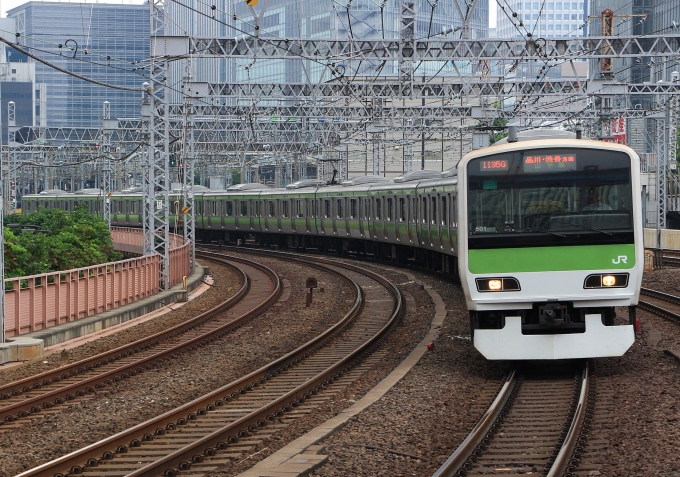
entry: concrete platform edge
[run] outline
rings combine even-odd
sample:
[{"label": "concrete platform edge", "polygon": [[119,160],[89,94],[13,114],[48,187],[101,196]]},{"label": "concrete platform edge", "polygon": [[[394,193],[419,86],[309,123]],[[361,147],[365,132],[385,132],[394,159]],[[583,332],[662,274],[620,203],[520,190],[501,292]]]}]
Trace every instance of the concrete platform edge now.
[{"label": "concrete platform edge", "polygon": [[74,321],[8,339],[6,343],[0,345],[0,364],[16,361],[26,361],[42,357],[44,348],[68,341],[130,320],[154,311],[171,303],[187,301],[187,295],[201,284],[205,275],[209,273],[208,268],[197,264],[191,274],[187,279],[187,290],[182,289],[182,283],[174,286],[169,290],[160,292],[156,294],[121,307]]},{"label": "concrete platform edge", "polygon": [[[326,462],[325,456],[319,456],[315,459],[309,457],[324,452],[323,441],[343,428],[352,418],[369,407],[380,399],[410,371],[427,351],[427,344],[434,342],[439,335],[446,315],[445,304],[438,293],[428,285],[423,285],[435,305],[435,315],[431,323],[429,332],[398,367],[353,405],[277,451],[248,470],[238,475],[238,477],[303,477],[308,475]],[[388,270],[406,275],[410,281],[420,284],[411,273],[403,270],[390,269]],[[299,465],[306,462],[306,466]]]}]

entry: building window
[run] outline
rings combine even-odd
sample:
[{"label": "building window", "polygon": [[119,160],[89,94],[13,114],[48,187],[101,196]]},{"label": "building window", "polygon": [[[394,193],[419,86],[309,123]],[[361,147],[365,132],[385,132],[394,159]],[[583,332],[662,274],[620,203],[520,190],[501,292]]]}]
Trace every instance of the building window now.
[{"label": "building window", "polygon": [[549,4],[548,2],[548,9],[550,10],[554,9],[554,3],[550,2]]},{"label": "building window", "polygon": [[35,90],[35,99],[38,100],[40,99],[40,90],[38,89],[39,90]]},{"label": "building window", "polygon": [[536,10],[540,7],[539,6],[537,2],[534,2],[533,5],[533,9],[537,9]]},{"label": "building window", "polygon": [[561,30],[561,24],[560,26],[559,24],[555,26],[556,31],[557,30]]},{"label": "building window", "polygon": [[576,14],[572,14],[571,16],[571,20],[577,20],[577,16]]},{"label": "building window", "polygon": [[553,30],[553,25],[551,24],[548,25],[548,30]]},{"label": "building window", "polygon": [[533,20],[537,20],[538,18],[538,14],[533,14]]},{"label": "building window", "polygon": [[529,14],[525,14],[524,17],[525,20],[530,20],[531,15]]},{"label": "building window", "polygon": [[525,9],[529,10],[531,8],[531,4],[530,2],[526,2],[525,5]]},{"label": "building window", "polygon": [[561,10],[562,9],[562,5],[561,2],[557,2],[555,5],[555,7],[557,10]]}]

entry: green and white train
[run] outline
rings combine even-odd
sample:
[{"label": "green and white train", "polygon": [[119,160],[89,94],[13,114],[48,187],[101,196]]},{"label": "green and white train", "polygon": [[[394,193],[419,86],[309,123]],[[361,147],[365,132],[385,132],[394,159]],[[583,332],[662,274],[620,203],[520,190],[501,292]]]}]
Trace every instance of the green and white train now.
[{"label": "green and white train", "polygon": [[[340,253],[366,254],[397,262],[410,262],[459,276],[466,297],[474,346],[488,359],[541,360],[620,356],[634,343],[635,307],[638,303],[644,260],[639,157],[631,148],[617,144],[574,139],[521,140],[468,153],[454,169],[446,172],[418,171],[393,180],[377,177],[361,177],[332,187],[315,181],[302,181],[277,190],[258,184],[242,184],[220,192],[197,187],[194,192],[196,236],[206,242],[234,243],[244,239],[291,248],[312,248]],[[57,192],[23,197],[23,209],[30,212],[40,206],[72,209],[79,203],[88,203],[92,213],[101,211],[102,195]],[[142,192],[122,192],[111,196],[114,225],[141,226]],[[173,211],[181,210],[183,196],[172,195]],[[182,220],[173,215],[170,228],[182,226]],[[615,317],[618,309],[628,318]]]}]

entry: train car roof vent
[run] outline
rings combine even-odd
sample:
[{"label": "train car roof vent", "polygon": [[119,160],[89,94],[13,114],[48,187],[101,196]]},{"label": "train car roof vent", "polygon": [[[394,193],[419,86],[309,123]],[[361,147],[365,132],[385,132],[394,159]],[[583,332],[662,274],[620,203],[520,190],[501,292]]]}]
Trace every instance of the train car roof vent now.
[{"label": "train car roof vent", "polygon": [[230,186],[227,189],[228,192],[235,192],[255,190],[266,190],[271,188],[263,184],[257,183],[241,183],[243,184],[238,184]]},{"label": "train car roof vent", "polygon": [[421,170],[417,171],[414,171],[395,178],[394,181],[396,183],[402,183],[421,180],[428,179],[433,179],[441,177],[441,172],[432,170]]},{"label": "train car roof vent", "polygon": [[322,180],[312,179],[303,180],[288,184],[285,189],[297,189],[313,187],[318,187],[326,185],[326,181]]},{"label": "train car roof vent", "polygon": [[388,178],[381,176],[372,175],[370,176],[361,176],[350,179],[342,182],[342,187],[347,187],[366,184],[374,184],[387,183],[392,182]]}]

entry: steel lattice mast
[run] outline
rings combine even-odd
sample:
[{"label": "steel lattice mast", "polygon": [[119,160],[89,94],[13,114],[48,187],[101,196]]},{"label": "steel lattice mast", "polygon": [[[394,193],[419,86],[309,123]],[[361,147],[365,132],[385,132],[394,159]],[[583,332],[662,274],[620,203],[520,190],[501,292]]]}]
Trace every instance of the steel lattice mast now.
[{"label": "steel lattice mast", "polygon": [[147,166],[144,193],[144,208],[147,222],[145,232],[144,253],[155,253],[160,255],[159,280],[161,290],[170,288],[169,261],[169,218],[170,202],[169,198],[170,180],[169,162],[170,150],[169,131],[170,127],[169,114],[168,62],[164,39],[165,27],[165,0],[151,0],[149,4],[150,12],[151,56],[149,70],[149,84],[147,89],[148,111],[148,141]]}]

